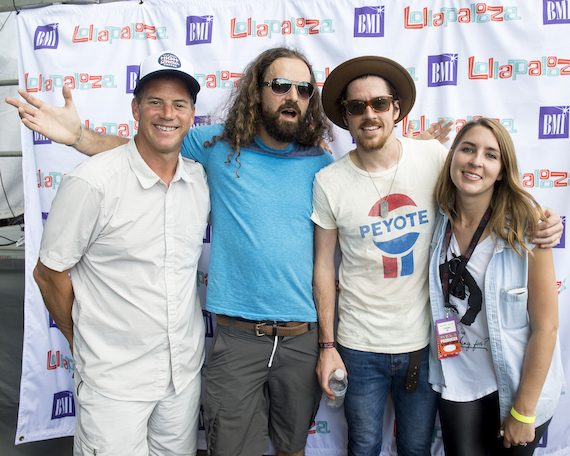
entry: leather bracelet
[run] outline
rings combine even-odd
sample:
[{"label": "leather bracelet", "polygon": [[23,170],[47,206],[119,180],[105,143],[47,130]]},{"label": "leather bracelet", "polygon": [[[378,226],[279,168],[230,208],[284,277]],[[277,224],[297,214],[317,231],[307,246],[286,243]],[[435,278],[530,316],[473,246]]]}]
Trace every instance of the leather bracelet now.
[{"label": "leather bracelet", "polygon": [[83,126],[81,126],[81,131],[79,140],[74,144],[73,145],[69,145],[69,147],[75,147],[79,145],[82,140],[83,136]]},{"label": "leather bracelet", "polygon": [[536,416],[537,415],[531,416],[533,417],[525,416],[520,414],[512,407],[510,414],[518,421],[527,424],[531,424],[535,422]]},{"label": "leather bracelet", "polygon": [[331,348],[335,348],[335,342],[320,342],[319,344],[319,348],[326,348],[324,349]]}]

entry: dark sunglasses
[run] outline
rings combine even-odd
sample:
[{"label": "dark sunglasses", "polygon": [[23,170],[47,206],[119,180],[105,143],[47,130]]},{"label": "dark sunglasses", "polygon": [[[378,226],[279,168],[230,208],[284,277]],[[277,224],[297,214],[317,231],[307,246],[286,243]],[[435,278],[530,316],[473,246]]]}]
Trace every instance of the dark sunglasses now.
[{"label": "dark sunglasses", "polygon": [[314,92],[314,88],[312,84],[308,82],[304,81],[300,81],[294,82],[286,78],[280,78],[275,78],[271,81],[262,83],[263,86],[267,86],[271,87],[272,92],[277,95],[283,95],[288,93],[291,89],[293,85],[296,85],[299,96],[304,99],[309,99],[313,96]]},{"label": "dark sunglasses", "polygon": [[[461,276],[455,286],[453,290],[450,291],[450,294],[459,299],[464,300],[466,296],[466,289],[464,280],[463,276]],[[461,256],[457,256],[459,257],[455,257],[448,262],[448,269],[452,280],[456,274],[457,267],[461,261]]]},{"label": "dark sunglasses", "polygon": [[384,112],[389,110],[393,97],[394,96],[381,96],[368,101],[360,100],[348,100],[341,103],[349,115],[361,115],[365,111],[366,107],[370,106],[374,111],[379,112]]}]

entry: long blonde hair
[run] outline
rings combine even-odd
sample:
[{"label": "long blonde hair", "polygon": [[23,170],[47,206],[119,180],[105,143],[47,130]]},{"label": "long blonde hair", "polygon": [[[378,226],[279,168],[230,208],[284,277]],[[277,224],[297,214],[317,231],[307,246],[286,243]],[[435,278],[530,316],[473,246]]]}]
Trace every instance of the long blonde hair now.
[{"label": "long blonde hair", "polygon": [[456,188],[451,178],[450,173],[451,162],[456,149],[467,132],[477,126],[485,127],[493,133],[499,145],[502,165],[502,179],[496,182],[491,201],[492,214],[488,224],[491,231],[497,237],[505,241],[521,256],[523,252],[519,247],[531,253],[525,242],[525,233],[528,228],[534,237],[538,230],[537,210],[542,219],[545,220],[544,212],[537,202],[522,186],[520,180],[515,150],[511,137],[504,127],[498,121],[488,118],[479,118],[467,122],[461,129],[456,136],[439,177],[435,190],[435,198],[437,203],[447,215],[453,225],[453,214],[456,214],[455,202]]}]

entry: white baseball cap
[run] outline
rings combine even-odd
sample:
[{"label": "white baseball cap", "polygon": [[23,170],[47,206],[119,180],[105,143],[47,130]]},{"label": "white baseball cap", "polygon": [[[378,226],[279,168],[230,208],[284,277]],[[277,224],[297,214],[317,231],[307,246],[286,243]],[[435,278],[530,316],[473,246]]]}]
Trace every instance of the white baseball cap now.
[{"label": "white baseball cap", "polygon": [[186,60],[182,58],[176,53],[172,51],[162,51],[162,52],[150,55],[143,60],[140,65],[136,86],[134,90],[135,97],[138,92],[146,82],[157,77],[168,76],[173,76],[182,80],[188,87],[194,103],[196,102],[196,96],[200,89],[200,85],[194,77],[194,70],[192,65]]}]

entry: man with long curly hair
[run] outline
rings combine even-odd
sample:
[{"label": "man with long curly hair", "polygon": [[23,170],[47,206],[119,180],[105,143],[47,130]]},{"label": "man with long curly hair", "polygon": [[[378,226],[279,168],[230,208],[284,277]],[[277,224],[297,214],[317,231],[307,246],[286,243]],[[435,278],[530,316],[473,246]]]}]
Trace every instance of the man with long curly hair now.
[{"label": "man with long curly hair", "polygon": [[[268,449],[268,435],[278,449],[278,455],[303,455],[308,432],[322,395],[315,372],[318,354],[316,313],[312,293],[313,237],[311,187],[316,172],[333,161],[331,154],[314,145],[326,136],[328,127],[324,120],[314,76],[307,59],[297,51],[279,47],[265,51],[250,64],[229,102],[229,112],[224,124],[190,129],[182,145],[182,156],[200,161],[207,171],[212,202],[212,239],[208,284],[207,309],[217,314],[217,325],[208,360],[204,404],[208,448],[212,455],[260,455]],[[128,140],[115,136],[102,136],[83,128],[74,107],[69,89],[64,86],[65,107],[56,109],[21,90],[20,95],[33,106],[12,99],[6,100],[18,108],[24,125],[60,143],[72,144],[81,152],[90,155],[119,146]],[[176,135],[176,128],[164,127],[159,120],[150,127]]]}]

